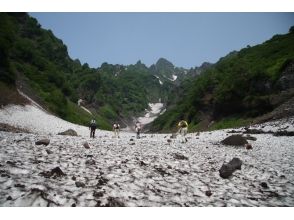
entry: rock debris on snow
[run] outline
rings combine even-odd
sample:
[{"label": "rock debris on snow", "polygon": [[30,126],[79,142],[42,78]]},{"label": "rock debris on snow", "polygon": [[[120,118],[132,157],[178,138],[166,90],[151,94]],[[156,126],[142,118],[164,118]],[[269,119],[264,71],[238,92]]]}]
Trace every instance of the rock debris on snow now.
[{"label": "rock debris on snow", "polygon": [[[294,153],[294,136],[275,136],[271,133],[262,133],[254,134],[255,140],[246,140],[255,147],[249,151],[244,147],[237,148],[220,144],[220,141],[225,139],[229,130],[221,130],[209,132],[201,132],[199,137],[192,133],[187,134],[190,142],[183,144],[176,138],[167,145],[167,134],[146,134],[144,139],[133,139],[134,133],[121,132],[120,139],[112,138],[112,132],[97,130],[97,138],[89,139],[89,128],[67,122],[39,110],[33,106],[10,106],[0,110],[0,123],[4,123],[29,130],[34,133],[19,133],[0,131],[0,206],[97,206],[101,207],[112,206],[294,206]],[[251,126],[250,129],[275,132],[282,131],[293,132],[294,118]],[[219,175],[219,170],[223,164],[227,164],[233,158],[239,158],[242,162],[242,169],[232,173],[231,178],[222,179]],[[62,136],[57,133],[73,128],[80,136]],[[35,145],[36,141],[46,138],[50,140],[50,145]],[[92,147],[87,149],[82,145],[86,142]],[[245,128],[239,128],[239,133],[245,132]]]},{"label": "rock debris on snow", "polygon": [[78,136],[77,132],[72,129],[69,129],[63,132],[58,133],[58,135],[63,135],[74,136]]},{"label": "rock debris on snow", "polygon": [[219,171],[221,177],[223,178],[227,178],[231,176],[235,170],[241,170],[242,161],[238,158],[233,158],[229,163],[225,164],[223,164]]},{"label": "rock debris on snow", "polygon": [[243,146],[248,143],[246,139],[240,135],[232,135],[228,137],[221,141],[222,144],[227,145]]},{"label": "rock debris on snow", "polygon": [[47,145],[45,146],[49,145],[50,141],[49,139],[42,139],[35,142],[36,145]]}]

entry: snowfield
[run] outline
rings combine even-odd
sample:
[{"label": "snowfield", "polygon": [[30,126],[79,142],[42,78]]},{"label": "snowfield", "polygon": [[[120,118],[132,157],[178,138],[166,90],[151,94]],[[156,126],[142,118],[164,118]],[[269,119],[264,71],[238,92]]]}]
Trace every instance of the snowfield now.
[{"label": "snowfield", "polygon": [[[66,130],[71,129],[75,130],[79,135],[84,136],[89,136],[89,128],[71,123],[63,120],[46,112],[34,105],[18,106],[20,105],[10,105],[0,110],[0,123],[5,123],[13,126],[22,128],[38,134],[56,134],[62,132]],[[104,131],[99,131],[104,134],[109,133]]]},{"label": "snowfield", "polygon": [[172,75],[173,79],[172,81],[174,81],[178,78],[177,77],[176,75]]},{"label": "snowfield", "polygon": [[[275,136],[271,134],[250,134],[258,139],[247,141],[253,146],[253,150],[247,150],[243,147],[221,145],[220,141],[231,134],[231,129],[210,132],[192,133],[187,134],[188,142],[183,144],[177,139],[171,139],[169,134],[142,134],[142,139],[136,139],[134,133],[122,132],[119,139],[113,137],[111,132],[96,130],[96,139],[90,139],[88,128],[70,123],[48,114],[34,106],[8,106],[0,110],[0,122],[28,129],[34,133],[16,133],[0,131],[0,206],[294,206],[294,136]],[[234,156],[240,158],[243,162],[241,170],[236,170],[229,179],[221,178],[218,171],[223,163],[229,162]],[[294,118],[291,118],[252,127],[266,131],[281,129],[294,132]],[[56,134],[69,129],[74,129],[79,136],[62,136]],[[35,145],[36,141],[47,138],[51,141],[49,145]],[[245,128],[239,128],[234,131],[241,134]],[[89,150],[83,146],[86,141],[90,145]]]},{"label": "snowfield", "polygon": [[163,107],[164,107],[163,103],[150,103],[148,104],[150,109],[151,110],[147,110],[145,115],[143,117],[139,117],[137,120],[143,125],[149,124],[150,123],[155,120],[158,116],[159,115],[160,115],[163,110],[164,112]]}]

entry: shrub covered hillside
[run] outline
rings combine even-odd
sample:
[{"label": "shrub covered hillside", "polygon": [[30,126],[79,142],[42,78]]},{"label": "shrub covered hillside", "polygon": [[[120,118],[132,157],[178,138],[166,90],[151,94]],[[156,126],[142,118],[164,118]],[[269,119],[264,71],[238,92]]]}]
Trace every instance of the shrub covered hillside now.
[{"label": "shrub covered hillside", "polygon": [[[67,48],[62,41],[56,38],[50,30],[48,31],[41,28],[36,19],[32,18],[27,13],[0,13],[0,17],[1,33],[0,37],[1,53],[1,89],[6,88],[16,88],[16,84],[30,96],[43,105],[46,109],[67,120],[82,124],[86,124],[92,116],[75,105],[78,97],[71,80],[75,74],[87,74],[91,72],[93,75],[98,71],[83,66],[77,62],[70,59],[68,55]],[[101,127],[106,127],[107,123],[98,114],[94,114],[98,121]]]},{"label": "shrub covered hillside", "polygon": [[252,47],[248,46],[240,51],[235,51],[222,58],[215,64],[203,71],[201,75],[191,82],[186,82],[186,90],[182,97],[175,105],[170,107],[165,113],[155,120],[152,126],[152,130],[156,131],[163,130],[170,130],[176,126],[177,121],[184,118],[189,121],[191,130],[201,130],[209,128],[222,128],[242,125],[250,122],[251,119],[268,112],[288,99],[293,96],[294,80],[294,27],[292,27],[287,35],[277,35],[262,44]]},{"label": "shrub covered hillside", "polygon": [[[48,110],[66,120],[76,123],[83,124],[87,124],[92,117],[96,118],[99,127],[105,129],[110,129],[110,126],[113,121],[136,116],[148,107],[148,103],[158,101],[159,99],[166,100],[170,89],[174,85],[166,83],[161,85],[150,69],[139,61],[134,65],[125,66],[119,65],[113,65],[105,63],[99,68],[95,69],[89,67],[87,63],[81,64],[79,60],[73,60],[69,57],[66,45],[63,44],[62,40],[56,38],[51,31],[42,29],[37,20],[31,17],[26,13],[0,13],[0,69],[1,73],[0,78],[1,88],[2,92],[11,93],[12,90],[16,91],[16,86],[23,91]],[[90,109],[93,115],[91,115],[76,105],[79,98],[84,100],[83,105]],[[4,104],[8,103],[0,100]]]}]

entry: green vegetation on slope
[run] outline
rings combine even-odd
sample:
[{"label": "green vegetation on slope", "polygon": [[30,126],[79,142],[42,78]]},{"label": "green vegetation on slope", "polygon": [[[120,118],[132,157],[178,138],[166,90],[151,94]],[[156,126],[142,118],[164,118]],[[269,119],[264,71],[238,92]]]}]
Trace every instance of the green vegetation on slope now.
[{"label": "green vegetation on slope", "polygon": [[274,105],[272,104],[270,99],[271,95],[280,92],[278,80],[281,76],[281,74],[285,67],[294,60],[294,32],[292,27],[289,33],[284,35],[277,35],[262,44],[252,47],[248,47],[243,49],[238,52],[233,52],[222,58],[214,65],[206,70],[200,75],[186,85],[188,90],[181,95],[181,98],[162,115],[156,119],[152,125],[152,130],[156,131],[172,129],[176,125],[176,121],[183,118],[189,121],[192,129],[200,129],[197,125],[206,118],[217,121],[221,121],[225,118],[234,115],[235,120],[230,120],[230,123],[223,121],[213,128],[220,128],[238,125],[240,121],[248,121],[248,119],[265,113],[273,109]]},{"label": "green vegetation on slope", "polygon": [[[81,64],[79,60],[73,60],[69,57],[66,45],[63,44],[62,40],[56,38],[51,31],[42,29],[37,20],[31,17],[26,13],[0,13],[0,26],[1,30],[0,35],[0,62],[1,81],[7,85],[14,87],[17,79],[25,80],[24,87],[29,87],[32,94],[37,97],[48,110],[64,119],[81,124],[88,124],[90,118],[95,117],[98,122],[99,127],[109,129],[112,122],[121,118],[128,118],[137,116],[141,113],[148,107],[148,103],[158,101],[159,98],[166,99],[170,85],[168,86],[161,86],[150,70],[145,65],[140,62],[134,65],[125,66],[119,65],[113,65],[105,63],[99,68],[95,69],[88,66],[88,64]],[[79,99],[83,99],[87,107],[93,112],[93,116],[77,107],[76,104]]]}]

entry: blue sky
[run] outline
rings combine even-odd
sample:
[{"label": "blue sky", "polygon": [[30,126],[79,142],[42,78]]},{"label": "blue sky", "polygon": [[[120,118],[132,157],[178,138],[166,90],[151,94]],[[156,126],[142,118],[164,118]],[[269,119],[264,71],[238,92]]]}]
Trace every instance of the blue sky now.
[{"label": "blue sky", "polygon": [[172,62],[175,66],[188,68],[199,66],[205,61],[215,63],[220,58],[234,50],[240,50],[248,45],[253,46],[261,43],[269,39],[276,34],[283,34],[287,33],[290,27],[294,25],[294,13],[206,13],[204,12],[186,13],[89,13],[30,13],[30,15],[36,18],[43,28],[52,30],[55,35],[62,40],[67,45],[69,54],[74,59],[78,58],[83,63],[87,63],[92,67],[98,67],[104,62],[115,64],[133,64],[140,60],[148,66],[154,63],[161,57],[165,58]]}]

